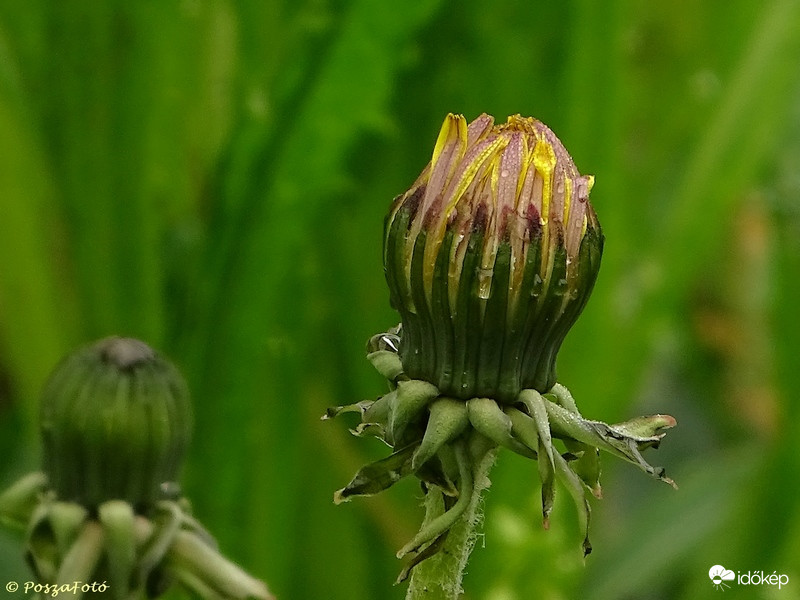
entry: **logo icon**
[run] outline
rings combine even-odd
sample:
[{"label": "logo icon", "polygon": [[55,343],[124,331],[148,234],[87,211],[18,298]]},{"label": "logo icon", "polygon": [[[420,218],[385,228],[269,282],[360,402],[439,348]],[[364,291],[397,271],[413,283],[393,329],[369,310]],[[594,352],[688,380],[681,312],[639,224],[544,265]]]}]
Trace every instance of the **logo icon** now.
[{"label": "logo icon", "polygon": [[730,585],[724,582],[735,580],[735,573],[731,570],[726,569],[721,565],[715,565],[710,568],[709,573],[709,577],[715,589],[725,591],[725,588],[730,588]]}]

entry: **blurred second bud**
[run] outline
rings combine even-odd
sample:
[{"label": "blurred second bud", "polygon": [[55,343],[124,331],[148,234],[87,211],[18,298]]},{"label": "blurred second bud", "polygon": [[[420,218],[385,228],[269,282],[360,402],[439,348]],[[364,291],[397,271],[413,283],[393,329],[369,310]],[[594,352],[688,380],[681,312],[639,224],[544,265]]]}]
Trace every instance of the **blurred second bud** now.
[{"label": "blurred second bud", "polygon": [[44,470],[58,498],[92,508],[110,499],[125,500],[138,510],[146,509],[170,491],[164,487],[177,486],[179,472],[189,441],[192,424],[189,394],[184,379],[174,367],[143,342],[132,338],[110,337],[85,347],[67,357],[53,372],[43,391],[41,407],[41,427],[44,455]]}]

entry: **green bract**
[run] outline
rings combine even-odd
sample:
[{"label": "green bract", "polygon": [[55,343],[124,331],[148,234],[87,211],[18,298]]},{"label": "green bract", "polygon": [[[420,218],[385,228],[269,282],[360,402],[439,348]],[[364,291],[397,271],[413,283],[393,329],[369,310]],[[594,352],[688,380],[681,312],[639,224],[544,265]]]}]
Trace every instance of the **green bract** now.
[{"label": "green bract", "polygon": [[529,387],[546,393],[556,382],[555,361],[561,342],[587,302],[600,266],[603,238],[597,218],[588,198],[594,178],[580,175],[566,150],[550,129],[536,119],[513,116],[504,125],[494,126],[492,117],[484,114],[467,126],[464,117],[447,115],[430,162],[409,191],[395,199],[385,226],[384,266],[392,304],[400,313],[404,330],[399,350],[406,375],[434,383],[442,393],[463,399],[486,395],[502,402],[513,402],[520,391]]},{"label": "green bract", "polygon": [[112,337],[83,348],[64,359],[51,376],[43,391],[41,407],[41,426],[44,454],[44,470],[59,500],[76,502],[90,508],[110,499],[125,500],[138,509],[145,508],[177,486],[179,472],[189,440],[192,425],[190,401],[186,384],[176,369],[140,340]]}]

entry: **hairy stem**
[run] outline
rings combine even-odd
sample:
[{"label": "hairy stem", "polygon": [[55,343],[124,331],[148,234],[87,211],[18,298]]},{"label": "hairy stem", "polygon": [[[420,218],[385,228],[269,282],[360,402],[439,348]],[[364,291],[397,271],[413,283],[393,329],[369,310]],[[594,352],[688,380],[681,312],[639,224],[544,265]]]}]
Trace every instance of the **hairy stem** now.
[{"label": "hairy stem", "polygon": [[[423,561],[413,569],[406,600],[458,600],[462,590],[461,585],[463,573],[477,536],[476,529],[481,520],[480,502],[482,493],[490,484],[488,475],[496,457],[496,449],[491,449],[473,458],[472,464],[474,483],[472,496],[464,513],[451,528],[441,550],[431,557]],[[435,487],[431,487],[426,495],[425,502],[425,525],[444,513],[444,503],[441,491]]]}]

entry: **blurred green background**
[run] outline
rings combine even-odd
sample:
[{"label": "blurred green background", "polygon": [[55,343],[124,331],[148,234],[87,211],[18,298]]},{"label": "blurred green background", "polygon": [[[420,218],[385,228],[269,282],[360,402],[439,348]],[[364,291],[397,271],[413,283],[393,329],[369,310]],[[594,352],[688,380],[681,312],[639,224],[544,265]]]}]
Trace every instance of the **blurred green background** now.
[{"label": "blurred green background", "polygon": [[[419,489],[410,480],[377,497],[335,507],[331,496],[362,464],[385,454],[382,445],[350,437],[344,422],[319,422],[325,407],[378,396],[385,385],[363,357],[366,338],[395,324],[380,266],[382,219],[391,199],[411,184],[427,161],[446,112],[533,115],[559,134],[581,171],[597,176],[592,198],[608,241],[595,295],[560,352],[559,374],[587,416],[611,422],[650,412],[670,412],[680,424],[648,459],[665,467],[681,488],[676,492],[626,465],[604,460],[604,500],[593,503],[593,554],[583,562],[574,508],[562,492],[549,533],[541,530],[535,464],[502,452],[485,499],[485,524],[465,580],[469,600],[715,598],[707,573],[711,566],[789,574],[792,583],[782,589],[733,587],[725,597],[800,598],[800,216],[800,2],[792,0],[549,2],[408,0],[396,4],[367,0],[195,0],[89,1],[3,0],[0,4],[0,484],[6,485],[38,464],[37,391],[58,359],[76,345],[111,334],[140,336],[172,358],[188,376],[196,403],[196,432],[184,483],[198,516],[215,533],[224,552],[268,583],[281,599],[400,599],[405,590],[390,585],[402,565],[392,555],[414,532],[422,516]],[[0,532],[0,581],[26,580],[19,532]]]}]

